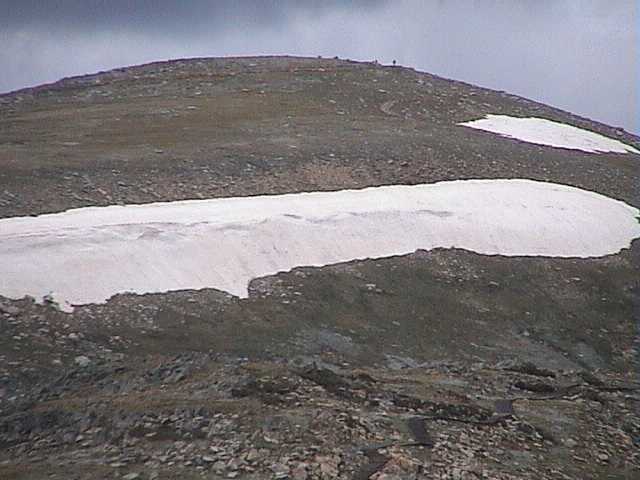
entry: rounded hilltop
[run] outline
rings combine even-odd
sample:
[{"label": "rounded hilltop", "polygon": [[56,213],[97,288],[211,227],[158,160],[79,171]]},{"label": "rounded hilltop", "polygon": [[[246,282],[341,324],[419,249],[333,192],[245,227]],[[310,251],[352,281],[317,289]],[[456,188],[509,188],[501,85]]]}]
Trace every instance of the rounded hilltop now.
[{"label": "rounded hilltop", "polygon": [[630,134],[508,93],[489,90],[404,68],[342,60],[289,57],[250,57],[177,60],[130,67],[69,79],[0,96],[0,118],[4,140],[0,148],[0,188],[0,215],[9,216],[59,211],[73,207],[219,197],[367,187],[376,185],[428,183],[465,178],[524,178],[562,183],[594,191],[639,205],[637,158],[633,155],[591,155],[504,139],[457,125],[497,114],[519,117],[539,117],[583,128],[638,147],[640,139]]}]

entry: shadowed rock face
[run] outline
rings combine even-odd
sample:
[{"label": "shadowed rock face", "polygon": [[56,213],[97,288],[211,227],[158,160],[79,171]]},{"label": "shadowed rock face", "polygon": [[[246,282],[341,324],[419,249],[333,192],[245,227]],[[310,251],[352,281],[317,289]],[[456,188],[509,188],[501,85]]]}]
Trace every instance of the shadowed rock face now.
[{"label": "shadowed rock face", "polygon": [[[210,474],[254,471],[268,479],[279,469],[320,475],[323,468],[352,479],[360,466],[403,477],[487,470],[491,478],[549,478],[554,468],[576,478],[622,477],[640,465],[633,443],[638,436],[634,371],[638,301],[639,242],[600,258],[510,257],[443,248],[383,259],[358,260],[324,267],[303,267],[250,281],[246,299],[209,289],[140,295],[118,294],[105,303],[80,306],[70,314],[29,300],[0,300],[0,412],[1,476],[44,478],[53,470],[63,476],[75,468],[89,478],[148,469],[169,477],[199,475],[198,465]],[[0,225],[36,225],[41,219],[13,218],[83,207],[337,190],[394,185],[430,184],[442,180],[519,178],[566,185],[626,203],[626,213],[640,206],[638,155],[626,153],[594,154],[526,143],[457,125],[490,114],[544,118],[593,131],[637,148],[639,138],[534,102],[404,69],[329,60],[287,58],[195,60],[153,64],[74,79],[0,98]],[[399,434],[409,444],[413,436],[433,440],[424,452],[397,445],[380,458],[356,452]],[[423,205],[418,212],[436,223],[452,221],[449,205]],[[595,227],[579,236],[582,241],[606,225],[608,215],[590,218],[591,208],[582,218]],[[495,412],[494,401],[507,399],[513,408]],[[117,267],[91,268],[96,278]],[[294,224],[304,216],[295,211],[285,220]],[[106,450],[116,466],[102,467]],[[398,237],[391,222],[380,226]],[[478,462],[470,465],[466,444]],[[46,252],[34,260],[46,265]],[[501,460],[490,462],[481,451]]]}]

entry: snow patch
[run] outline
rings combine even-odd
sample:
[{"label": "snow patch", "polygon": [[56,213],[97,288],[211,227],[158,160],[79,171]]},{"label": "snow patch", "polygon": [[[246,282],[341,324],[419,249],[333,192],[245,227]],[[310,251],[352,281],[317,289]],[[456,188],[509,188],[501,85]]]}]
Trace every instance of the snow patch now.
[{"label": "snow patch", "polygon": [[489,114],[483,119],[460,123],[460,125],[494,133],[507,137],[535,144],[578,150],[591,153],[631,153],[640,154],[638,150],[617,140],[589,131],[569,125],[535,117],[525,118]]},{"label": "snow patch", "polygon": [[182,201],[136,205],[80,208],[56,214],[0,219],[0,295],[18,299],[28,294],[38,299],[50,293],[63,309],[71,310],[73,305],[103,302],[117,293],[130,292],[141,294],[186,289],[216,288],[246,298],[249,280],[302,266],[319,266],[359,259],[385,257],[411,253],[418,249],[457,247],[481,253],[514,256],[593,257],[616,253],[640,236],[639,209],[602,195],[568,186],[520,179],[464,180],[411,186],[399,185],[340,191]]}]

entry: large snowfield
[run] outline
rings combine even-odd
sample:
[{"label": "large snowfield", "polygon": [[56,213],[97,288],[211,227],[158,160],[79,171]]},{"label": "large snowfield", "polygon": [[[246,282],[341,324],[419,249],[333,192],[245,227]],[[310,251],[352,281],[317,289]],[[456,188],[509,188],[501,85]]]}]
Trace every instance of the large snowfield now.
[{"label": "large snowfield", "polygon": [[593,257],[617,253],[640,236],[639,210],[624,203],[596,193],[562,185],[518,179],[497,180],[463,180],[411,186],[398,185],[349,190],[118,206],[84,208],[33,217],[17,217],[0,220],[0,294],[14,299],[29,295],[39,299],[50,293],[67,312],[75,305],[104,302],[116,293],[131,292],[140,294],[186,289],[216,288],[246,298],[251,279],[302,266],[320,266],[358,259],[386,257],[442,247],[456,247],[480,253],[513,256]]},{"label": "large snowfield", "polygon": [[491,114],[482,119],[461,123],[460,125],[498,134],[507,137],[531,143],[559,148],[573,149],[591,153],[631,153],[640,154],[638,150],[617,140],[589,131],[569,125],[535,117],[523,118]]}]

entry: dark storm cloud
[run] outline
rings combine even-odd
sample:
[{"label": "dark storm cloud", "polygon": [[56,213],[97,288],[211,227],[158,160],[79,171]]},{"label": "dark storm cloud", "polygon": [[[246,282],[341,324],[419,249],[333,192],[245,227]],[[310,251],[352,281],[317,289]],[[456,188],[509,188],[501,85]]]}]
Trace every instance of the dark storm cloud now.
[{"label": "dark storm cloud", "polygon": [[631,0],[419,0],[244,0],[137,0],[0,0],[0,92],[53,80],[60,77],[155,60],[180,57],[264,54],[322,55],[388,62],[395,58],[399,63],[445,76],[516,93],[638,132],[640,125],[638,86],[640,79],[637,1]]},{"label": "dark storm cloud", "polygon": [[184,29],[188,26],[198,27],[204,23],[219,23],[225,18],[241,17],[252,19],[257,22],[267,22],[277,21],[277,15],[272,2],[251,1],[241,4],[233,2],[155,0],[128,1],[124,0],[47,0],[5,1],[0,19],[4,28],[22,28],[37,25],[45,25],[55,28],[72,28],[80,30],[119,28],[136,28],[144,30],[152,30],[161,28]]},{"label": "dark storm cloud", "polygon": [[70,27],[81,29],[120,27],[135,27],[144,29],[165,28],[199,28],[205,25],[217,26],[222,23],[228,24],[238,20],[242,23],[267,24],[282,21],[285,13],[295,9],[302,9],[319,12],[341,5],[352,7],[369,7],[381,3],[381,0],[357,0],[353,1],[333,0],[246,0],[242,1],[216,0],[22,0],[5,0],[0,3],[0,26],[9,28],[40,24]]}]

